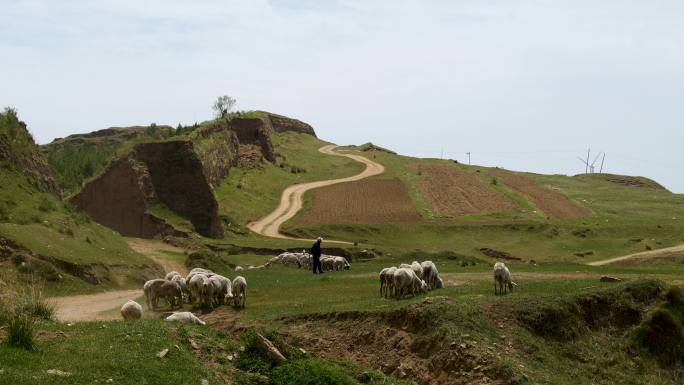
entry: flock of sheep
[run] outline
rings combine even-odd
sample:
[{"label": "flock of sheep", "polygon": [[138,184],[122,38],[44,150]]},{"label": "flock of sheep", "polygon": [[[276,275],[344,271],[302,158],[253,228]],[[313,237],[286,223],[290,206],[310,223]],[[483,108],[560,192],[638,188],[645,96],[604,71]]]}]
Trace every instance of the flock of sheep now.
[{"label": "flock of sheep", "polygon": [[[405,296],[419,294],[444,287],[443,281],[439,276],[438,270],[432,261],[425,261],[421,263],[415,261],[410,264],[402,264],[398,267],[383,268],[379,274],[380,286],[380,296],[387,298],[394,298],[399,299]],[[510,271],[506,265],[500,261],[494,264],[493,274],[494,278],[495,294],[505,294],[518,285],[512,281],[512,277]]]},{"label": "flock of sheep", "polygon": [[380,295],[386,298],[391,297],[398,299],[402,298],[407,295],[415,295],[421,293],[426,293],[431,290],[443,288],[443,281],[439,276],[438,270],[432,261],[425,261],[421,263],[415,261],[411,264],[402,264],[398,267],[393,267],[385,268],[379,273],[380,283]]},{"label": "flock of sheep", "polygon": [[[206,269],[193,268],[185,278],[175,271],[168,273],[164,279],[155,279],[147,281],[143,287],[148,309],[153,310],[159,306],[159,299],[164,299],[172,309],[180,307],[185,303],[196,304],[210,308],[231,303],[236,307],[245,307],[247,282],[244,277],[238,276],[233,280]],[[402,264],[397,267],[384,268],[379,274],[380,286],[380,295],[385,298],[393,298],[400,299],[406,296],[419,294],[444,287],[444,283],[433,261],[425,261],[421,263],[415,261],[410,264]],[[304,251],[300,253],[286,252],[270,259],[263,267],[272,267],[278,265],[310,269],[313,263],[312,255]],[[517,285],[513,280],[509,269],[503,262],[496,262],[493,271],[495,295],[504,294],[513,290]],[[351,268],[349,262],[343,257],[323,255],[321,261],[324,270],[332,271],[347,270]],[[125,320],[141,318],[143,309],[136,301],[129,301],[120,308],[122,316]],[[177,321],[204,325],[203,321],[190,312],[176,312],[165,319],[169,321]]]},{"label": "flock of sheep", "polygon": [[[175,271],[168,273],[164,279],[151,279],[144,284],[143,289],[148,309],[155,310],[159,305],[159,299],[164,299],[172,309],[182,307],[183,303],[196,304],[213,309],[214,307],[231,303],[236,307],[245,308],[247,283],[244,277],[238,276],[232,280],[209,270],[200,268],[196,268],[191,270],[185,278]],[[124,304],[121,309],[121,315],[126,320],[141,318],[143,309],[141,305],[131,300]],[[188,323],[205,324],[191,312],[177,312],[165,319],[169,321],[179,321]]]},{"label": "flock of sheep", "polygon": [[[299,252],[301,253],[286,252],[272,258],[263,266],[268,267],[273,267],[278,265],[295,267],[312,270],[313,265],[313,256],[305,251]],[[332,271],[349,270],[351,266],[346,258],[338,256],[322,255],[320,259],[323,271]]]}]

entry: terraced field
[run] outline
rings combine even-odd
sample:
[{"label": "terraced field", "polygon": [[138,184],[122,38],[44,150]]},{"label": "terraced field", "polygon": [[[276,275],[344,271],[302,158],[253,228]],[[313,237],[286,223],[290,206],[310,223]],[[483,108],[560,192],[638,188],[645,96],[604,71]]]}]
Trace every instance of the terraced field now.
[{"label": "terraced field", "polygon": [[416,223],[421,222],[421,217],[409,196],[408,190],[402,181],[398,179],[381,179],[377,180],[364,180],[336,185],[313,190],[311,206],[302,219],[301,223],[308,225],[323,224],[356,224],[379,223]]},{"label": "terraced field", "polygon": [[418,166],[419,172],[423,175],[418,186],[423,197],[430,205],[433,213],[438,216],[455,216],[477,214],[484,214],[504,211],[516,208],[515,203],[496,190],[484,183],[479,177],[472,173],[454,166],[442,164],[423,164]]}]

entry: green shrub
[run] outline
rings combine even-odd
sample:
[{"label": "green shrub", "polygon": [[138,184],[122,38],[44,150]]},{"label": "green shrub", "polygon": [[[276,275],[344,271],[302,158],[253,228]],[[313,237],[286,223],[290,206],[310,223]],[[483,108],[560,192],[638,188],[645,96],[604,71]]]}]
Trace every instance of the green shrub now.
[{"label": "green shrub", "polygon": [[15,304],[14,312],[32,317],[33,318],[49,321],[54,320],[55,306],[44,298],[41,291],[36,286],[30,286],[18,294],[15,299],[16,303]]},{"label": "green shrub", "polygon": [[331,362],[318,359],[304,359],[302,360],[290,361],[274,369],[270,378],[273,385],[355,385],[356,381],[350,376],[344,368],[337,364]]},{"label": "green shrub", "polygon": [[31,351],[35,349],[35,339],[34,341],[36,319],[27,314],[14,312],[9,317],[7,331],[6,343],[10,346],[20,348]]},{"label": "green shrub", "polygon": [[650,317],[635,330],[634,340],[636,345],[646,350],[660,363],[665,366],[670,366],[684,362],[684,331],[681,323],[674,317],[670,311],[661,308],[653,312]]},{"label": "green shrub", "polygon": [[55,210],[56,209],[56,205],[51,200],[46,197],[42,197],[38,207],[40,211],[45,212],[50,212]]}]

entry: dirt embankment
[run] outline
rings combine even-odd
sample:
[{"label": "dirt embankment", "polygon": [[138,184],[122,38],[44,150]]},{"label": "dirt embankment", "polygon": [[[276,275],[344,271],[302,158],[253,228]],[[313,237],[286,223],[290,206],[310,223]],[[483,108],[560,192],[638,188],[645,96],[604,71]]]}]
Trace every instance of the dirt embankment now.
[{"label": "dirt embankment", "polygon": [[423,176],[419,184],[420,191],[425,200],[430,204],[433,213],[438,216],[453,216],[483,214],[506,211],[516,208],[515,203],[493,188],[485,183],[476,175],[452,165],[419,165],[418,169]]},{"label": "dirt embankment", "polygon": [[312,196],[312,205],[300,223],[307,224],[357,224],[380,223],[416,223],[421,221],[421,217],[410,197],[406,187],[398,178],[388,180],[365,180],[334,185],[314,190]]},{"label": "dirt embankment", "polygon": [[301,346],[314,355],[332,359],[339,359],[355,361],[399,378],[413,379],[422,384],[454,385],[459,384],[491,384],[502,383],[501,371],[490,351],[486,350],[486,346],[481,346],[468,340],[446,340],[430,333],[441,325],[440,316],[435,313],[444,309],[442,305],[453,301],[445,297],[426,298],[421,304],[386,313],[348,312],[306,316],[287,321],[286,336],[297,346]]},{"label": "dirt embankment", "polygon": [[567,219],[587,217],[591,215],[591,211],[568,198],[567,196],[561,193],[540,185],[533,179],[529,177],[502,170],[491,171],[491,174],[495,176],[505,185],[513,190],[526,196],[531,200],[534,205],[548,215],[553,217]]}]

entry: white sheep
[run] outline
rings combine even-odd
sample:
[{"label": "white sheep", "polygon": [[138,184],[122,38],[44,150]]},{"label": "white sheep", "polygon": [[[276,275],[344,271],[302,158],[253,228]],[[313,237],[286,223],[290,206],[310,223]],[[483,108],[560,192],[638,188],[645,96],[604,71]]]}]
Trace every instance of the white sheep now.
[{"label": "white sheep", "polygon": [[168,273],[167,273],[165,277],[165,279],[170,281],[175,276],[181,276],[181,274],[176,271],[172,271]]},{"label": "white sheep", "polygon": [[200,319],[191,312],[178,312],[169,316],[164,320],[185,323],[194,324],[205,325],[205,322]]},{"label": "white sheep", "polygon": [[495,295],[500,294],[506,294],[507,291],[512,291],[517,284],[512,281],[512,277],[510,272],[504,263],[500,262],[496,262],[494,266],[493,273],[494,277],[494,281]]},{"label": "white sheep", "polygon": [[416,274],[419,278],[423,279],[423,269],[421,264],[416,261],[413,261],[411,265],[411,268]]},{"label": "white sheep", "polygon": [[243,267],[238,265],[238,266],[235,267],[234,271],[237,272],[243,271],[244,269]]},{"label": "white sheep", "polygon": [[154,280],[149,280],[145,283],[143,288],[146,299],[147,306],[150,310],[157,306],[156,297],[152,294],[157,288],[167,282],[165,279],[152,279]]},{"label": "white sheep", "polygon": [[209,279],[205,275],[200,273],[196,273],[193,275],[188,275],[188,280],[187,284],[191,295],[190,303],[194,303],[197,300],[202,301],[202,288],[205,281]]},{"label": "white sheep", "polygon": [[121,308],[121,314],[124,320],[130,320],[141,319],[143,311],[142,306],[133,300],[130,300],[124,304]]},{"label": "white sheep", "polygon": [[351,267],[348,261],[344,257],[336,256],[337,257],[333,257],[333,262],[334,270],[349,270]]},{"label": "white sheep", "polygon": [[245,278],[241,276],[237,276],[232,282],[233,290],[233,298],[234,306],[244,308],[246,300],[246,294],[247,284]]},{"label": "white sheep", "polygon": [[393,275],[393,281],[395,293],[395,298],[399,299],[409,294],[415,295],[415,294],[427,292],[427,284],[417,276],[415,272],[410,268],[398,268]]},{"label": "white sheep", "polygon": [[431,261],[425,261],[420,264],[423,272],[422,278],[427,284],[429,289],[432,290],[443,287],[443,281],[440,285],[441,280],[435,264]]},{"label": "white sheep", "polygon": [[397,268],[395,267],[388,267],[390,268],[385,268],[380,272],[379,277],[381,286],[380,289],[380,295],[386,298],[394,295],[393,275]]}]

